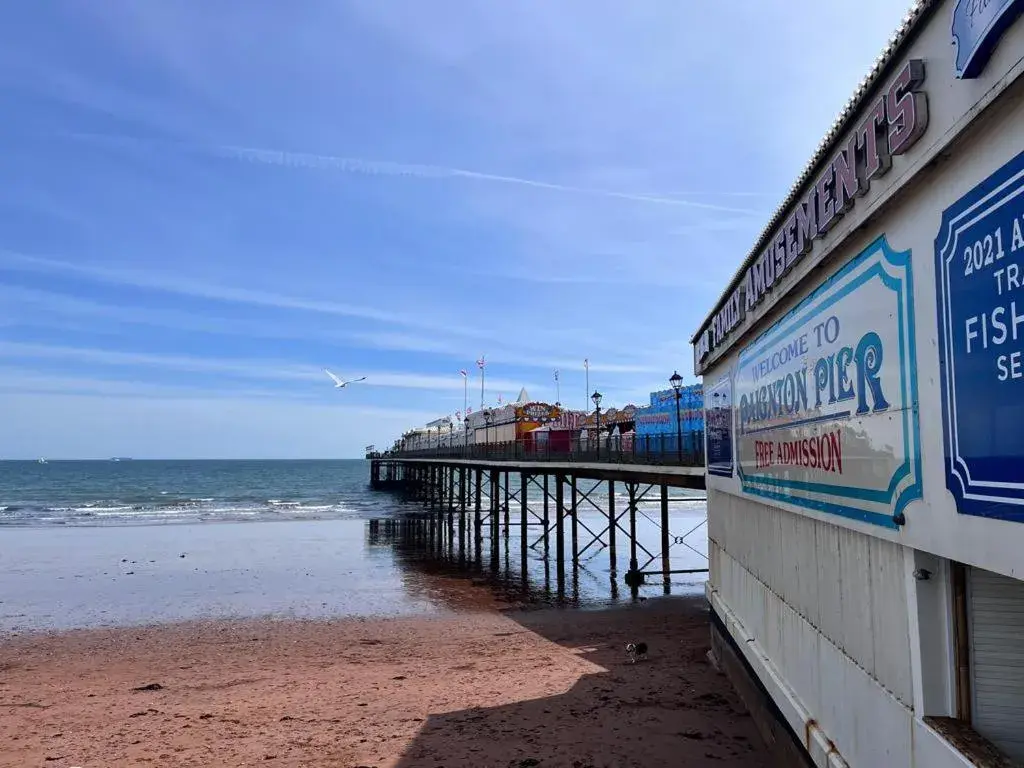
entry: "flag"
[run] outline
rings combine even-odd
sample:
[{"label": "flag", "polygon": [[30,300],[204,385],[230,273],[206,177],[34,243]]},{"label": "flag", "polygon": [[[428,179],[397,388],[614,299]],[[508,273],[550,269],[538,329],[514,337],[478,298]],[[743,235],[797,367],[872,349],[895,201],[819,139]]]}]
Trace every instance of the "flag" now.
[{"label": "flag", "polygon": [[479,368],[482,369],[485,367],[485,357],[483,354],[476,362]]},{"label": "flag", "polygon": [[589,368],[589,362],[587,358],[585,358],[584,361],[584,368],[588,370]]},{"label": "flag", "polygon": [[471,414],[473,412],[471,406],[468,406],[466,412],[467,416]]},{"label": "flag", "polygon": [[468,372],[464,369],[460,369],[459,371],[460,375],[464,378],[468,376]]},{"label": "flag", "polygon": [[461,411],[456,411],[455,413],[455,417],[457,421],[461,421],[461,415],[462,417]]}]

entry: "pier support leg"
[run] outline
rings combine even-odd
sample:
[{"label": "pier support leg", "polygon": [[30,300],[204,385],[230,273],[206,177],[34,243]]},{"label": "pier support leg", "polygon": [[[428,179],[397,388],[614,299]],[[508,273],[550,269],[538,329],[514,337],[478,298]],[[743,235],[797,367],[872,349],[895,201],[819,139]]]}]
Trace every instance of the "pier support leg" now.
[{"label": "pier support leg", "polygon": [[609,550],[611,576],[614,583],[617,570],[616,539],[616,521],[615,480],[608,480],[608,487]]},{"label": "pier support leg", "polygon": [[444,553],[445,527],[445,503],[446,485],[448,468],[442,465],[438,467],[437,478],[437,496],[438,502],[436,518],[437,538],[437,550],[439,555]]},{"label": "pier support leg", "polygon": [[499,565],[500,551],[499,535],[500,531],[499,512],[500,497],[499,478],[499,470],[490,470],[490,532],[491,554],[491,570],[497,570]]},{"label": "pier support leg", "polygon": [[637,483],[628,482],[627,486],[629,497],[629,523],[630,555],[629,570],[626,575],[626,582],[630,586],[633,597],[638,595],[638,587],[642,580],[642,576],[637,573],[639,569],[637,555],[636,521],[637,501]]},{"label": "pier support leg", "polygon": [[447,528],[448,546],[449,556],[453,553],[455,537],[455,515],[456,511],[455,494],[456,487],[455,480],[456,467],[448,466],[448,493],[447,516]]},{"label": "pier support leg", "polygon": [[569,478],[571,489],[571,510],[572,514],[571,525],[571,534],[572,562],[574,566],[578,565],[579,560],[578,537],[578,500],[577,479],[575,475],[571,475]]},{"label": "pier support leg", "polygon": [[529,479],[526,473],[524,472],[520,474],[520,537],[521,579],[525,591],[528,577],[528,505],[527,500]]},{"label": "pier support leg", "polygon": [[663,483],[660,488],[661,494],[661,554],[663,577],[663,588],[666,595],[671,594],[670,578],[670,557],[669,550],[670,546],[669,535],[669,506],[668,487]]},{"label": "pier support leg", "polygon": [[549,530],[550,526],[549,505],[549,475],[545,473],[543,480],[543,536],[544,554],[545,560],[548,556],[549,552]]},{"label": "pier support leg", "polygon": [[430,471],[429,495],[431,508],[435,509],[439,506],[438,501],[438,490],[439,484],[438,479],[439,471],[439,467],[431,464]]},{"label": "pier support leg", "polygon": [[564,510],[564,476],[556,474],[555,479],[556,549],[556,574],[559,596],[564,597],[564,578],[565,574],[564,563],[564,523],[565,519]]},{"label": "pier support leg", "polygon": [[459,518],[458,541],[460,564],[464,564],[465,556],[465,536],[467,504],[467,468],[463,466],[459,470],[459,496],[460,500],[459,509]]},{"label": "pier support leg", "polygon": [[474,491],[475,495],[474,512],[474,543],[475,561],[479,566],[482,556],[482,520],[481,518],[483,469],[475,469],[475,486]]},{"label": "pier support leg", "polygon": [[[510,489],[509,485],[510,477],[510,473],[506,471],[504,474],[504,503],[503,507],[504,511],[504,536],[507,542],[510,535]],[[506,554],[507,556],[508,545],[506,542]]]}]

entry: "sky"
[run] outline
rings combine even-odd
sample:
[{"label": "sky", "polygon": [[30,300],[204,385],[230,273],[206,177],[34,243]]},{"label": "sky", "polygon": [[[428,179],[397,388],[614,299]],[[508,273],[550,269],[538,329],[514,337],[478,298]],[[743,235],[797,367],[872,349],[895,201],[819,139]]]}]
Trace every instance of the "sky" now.
[{"label": "sky", "polygon": [[[7,3],[0,13],[0,416],[0,458],[337,458],[361,456],[365,445],[388,446],[404,430],[464,408],[466,368],[470,406],[481,406],[477,358],[486,357],[486,404],[513,400],[524,386],[532,398],[582,409],[588,381],[613,406],[645,402],[676,370],[693,384],[691,337],[906,10],[903,2],[864,0],[856,6],[805,0],[737,0],[731,3],[583,0],[179,0],[175,2],[56,0],[44,3]],[[337,391],[322,369],[365,381]]]}]

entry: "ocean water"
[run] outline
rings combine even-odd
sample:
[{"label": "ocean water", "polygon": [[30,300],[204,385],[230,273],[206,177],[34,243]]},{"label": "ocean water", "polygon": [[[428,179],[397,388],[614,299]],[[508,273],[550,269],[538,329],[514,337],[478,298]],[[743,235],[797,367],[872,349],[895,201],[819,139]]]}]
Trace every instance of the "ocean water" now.
[{"label": "ocean water", "polygon": [[[705,574],[676,574],[631,593],[621,579],[629,565],[628,518],[620,519],[615,553],[608,546],[606,512],[581,502],[578,523],[581,550],[598,534],[574,568],[568,551],[570,534],[566,524],[566,570],[556,573],[554,529],[549,534],[545,556],[541,490],[531,487],[526,561],[521,558],[518,506],[513,502],[510,527],[499,527],[500,558],[491,561],[489,528],[478,552],[469,533],[439,541],[429,536],[424,505],[370,489],[368,461],[200,461],[0,462],[0,633],[143,624],[209,618],[293,617],[314,618],[426,615],[466,608],[465,585],[536,604],[594,607],[663,593],[701,592]],[[673,489],[670,504],[671,569],[706,568],[706,508],[702,494]],[[659,501],[653,496],[640,504],[636,520],[638,562],[660,570]],[[617,510],[626,510],[627,496],[617,492]],[[592,498],[603,506],[607,495],[599,491]]]},{"label": "ocean water", "polygon": [[381,512],[385,499],[367,489],[368,463],[360,460],[317,461],[59,461],[39,462],[0,461],[0,526],[46,525],[81,526],[298,519],[360,519]]}]

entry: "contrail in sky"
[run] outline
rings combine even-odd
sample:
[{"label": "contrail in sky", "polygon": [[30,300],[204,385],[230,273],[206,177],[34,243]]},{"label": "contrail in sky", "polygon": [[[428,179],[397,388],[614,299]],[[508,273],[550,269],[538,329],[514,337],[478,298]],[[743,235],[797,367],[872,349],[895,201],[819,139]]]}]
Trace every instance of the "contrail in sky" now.
[{"label": "contrail in sky", "polygon": [[387,161],[229,145],[212,145],[154,140],[119,135],[74,133],[69,135],[73,138],[143,146],[175,147],[208,153],[220,157],[272,166],[332,171],[355,174],[431,179],[465,179],[520,186],[553,191],[619,199],[637,202],[722,212],[763,216],[765,211],[649,194],[622,192],[611,190],[562,184],[520,177],[489,173],[453,167]]},{"label": "contrail in sky", "polygon": [[557,191],[615,198],[634,201],[718,211],[759,215],[763,212],[752,209],[740,208],[647,194],[638,194],[586,187],[581,187],[512,176],[494,174],[450,167],[369,160],[354,158],[233,146],[220,146],[214,148],[217,154],[237,159],[285,167],[298,167],[373,175],[401,176],[438,179],[449,178],[460,178],[485,181]]}]

